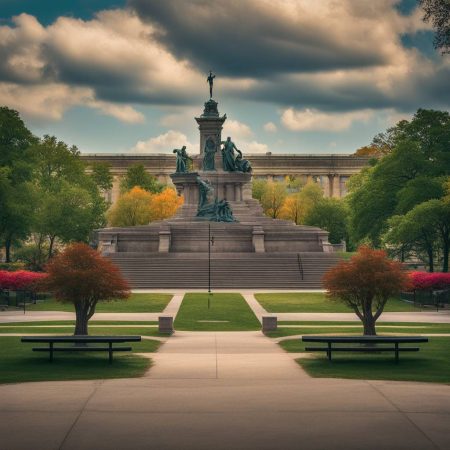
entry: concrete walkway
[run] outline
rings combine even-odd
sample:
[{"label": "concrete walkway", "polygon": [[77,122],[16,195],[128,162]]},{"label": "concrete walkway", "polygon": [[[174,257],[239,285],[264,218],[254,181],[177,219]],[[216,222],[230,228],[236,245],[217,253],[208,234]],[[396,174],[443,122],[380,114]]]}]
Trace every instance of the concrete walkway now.
[{"label": "concrete walkway", "polygon": [[450,448],[450,435],[448,424],[450,413],[450,386],[417,383],[309,378],[297,364],[272,341],[258,332],[178,332],[166,342],[154,357],[155,364],[144,378],[99,381],[25,383],[0,386],[0,425],[1,447],[9,450],[130,449],[254,449],[263,450],[284,449],[374,449],[421,450]]}]

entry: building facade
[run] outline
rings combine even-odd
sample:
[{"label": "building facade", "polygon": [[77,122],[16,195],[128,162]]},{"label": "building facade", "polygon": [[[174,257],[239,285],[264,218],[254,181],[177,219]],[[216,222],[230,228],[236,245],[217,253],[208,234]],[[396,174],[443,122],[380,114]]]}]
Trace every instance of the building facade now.
[{"label": "building facade", "polygon": [[[357,157],[352,155],[338,154],[275,154],[267,153],[263,154],[244,155],[252,163],[253,170],[252,174],[255,179],[261,178],[275,180],[282,180],[288,176],[297,177],[306,182],[312,180],[320,184],[326,197],[341,198],[347,194],[346,183],[350,176],[360,172],[362,168],[368,165],[370,157]],[[113,187],[106,195],[110,202],[115,203],[120,193],[119,186],[121,177],[125,174],[129,166],[136,163],[143,164],[147,171],[163,183],[171,183],[170,175],[175,171],[175,156],[171,154],[83,154],[82,159],[89,164],[98,162],[109,163],[114,179]],[[194,155],[194,170],[200,168],[200,155]]]}]

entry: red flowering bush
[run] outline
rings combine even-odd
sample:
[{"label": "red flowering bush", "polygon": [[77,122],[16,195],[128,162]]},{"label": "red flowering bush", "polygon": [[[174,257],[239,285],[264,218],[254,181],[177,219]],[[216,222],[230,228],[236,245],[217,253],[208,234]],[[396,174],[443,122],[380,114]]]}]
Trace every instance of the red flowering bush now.
[{"label": "red flowering bush", "polygon": [[412,289],[415,290],[445,289],[450,288],[450,273],[439,273],[417,272],[411,272],[409,276],[411,281]]},{"label": "red flowering bush", "polygon": [[48,274],[21,270],[13,272],[5,271],[0,269],[0,289],[20,290],[31,291],[35,291],[38,287],[39,284]]}]

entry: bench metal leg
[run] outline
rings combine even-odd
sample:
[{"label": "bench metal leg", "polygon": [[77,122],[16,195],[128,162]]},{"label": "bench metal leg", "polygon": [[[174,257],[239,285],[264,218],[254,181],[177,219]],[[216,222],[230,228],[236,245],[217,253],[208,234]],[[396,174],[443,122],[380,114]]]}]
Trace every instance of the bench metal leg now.
[{"label": "bench metal leg", "polygon": [[112,364],[113,359],[112,342],[109,342],[109,363]]},{"label": "bench metal leg", "polygon": [[328,342],[328,346],[327,355],[329,361],[331,361],[331,342]]},{"label": "bench metal leg", "polygon": [[53,362],[53,342],[50,342],[49,344],[50,348],[49,357],[50,362]]},{"label": "bench metal leg", "polygon": [[399,343],[397,342],[395,342],[395,362],[398,363],[399,361]]}]

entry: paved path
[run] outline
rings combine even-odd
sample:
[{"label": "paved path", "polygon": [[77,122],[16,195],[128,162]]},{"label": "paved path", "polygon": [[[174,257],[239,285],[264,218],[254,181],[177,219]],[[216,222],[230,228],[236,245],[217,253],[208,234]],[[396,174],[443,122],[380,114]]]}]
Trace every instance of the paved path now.
[{"label": "paved path", "polygon": [[[256,299],[253,292],[247,291],[242,294],[246,301],[257,317],[260,322],[262,321],[262,316],[276,316],[279,321],[353,321],[358,322],[361,320],[353,313],[270,313],[266,311]],[[384,312],[378,320],[378,323],[383,322],[418,322],[441,323],[450,323],[450,310],[442,310],[438,312],[434,311],[406,312]]]},{"label": "paved path", "polygon": [[450,448],[449,420],[450,412],[450,386],[421,383],[406,383],[377,381],[321,379],[310,379],[287,353],[280,350],[275,343],[257,332],[222,333],[202,332],[196,333],[178,332],[166,342],[155,356],[155,365],[144,378],[96,381],[30,383],[0,386],[0,432],[2,447],[9,450],[130,449],[247,449],[269,450],[278,449],[376,449],[421,450]]}]

